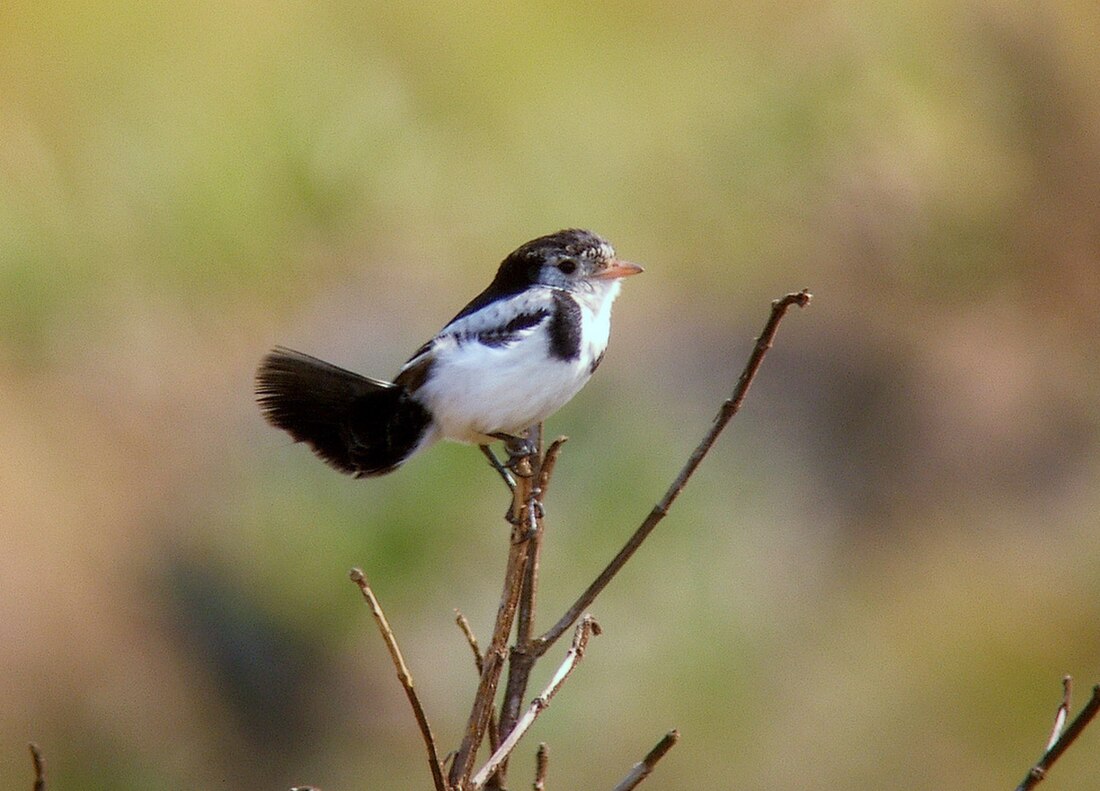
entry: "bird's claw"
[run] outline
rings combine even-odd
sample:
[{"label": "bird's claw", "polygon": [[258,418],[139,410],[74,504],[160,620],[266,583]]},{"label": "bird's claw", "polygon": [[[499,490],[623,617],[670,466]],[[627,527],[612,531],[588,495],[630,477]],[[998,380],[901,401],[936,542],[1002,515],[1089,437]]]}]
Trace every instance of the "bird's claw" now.
[{"label": "bird's claw", "polygon": [[[536,443],[527,437],[504,434],[493,435],[504,441],[505,450],[508,455],[508,460],[502,465],[514,475],[523,478],[529,478],[534,475],[530,468],[530,459],[536,455],[538,451]],[[522,464],[524,460],[528,461],[527,465]]]}]

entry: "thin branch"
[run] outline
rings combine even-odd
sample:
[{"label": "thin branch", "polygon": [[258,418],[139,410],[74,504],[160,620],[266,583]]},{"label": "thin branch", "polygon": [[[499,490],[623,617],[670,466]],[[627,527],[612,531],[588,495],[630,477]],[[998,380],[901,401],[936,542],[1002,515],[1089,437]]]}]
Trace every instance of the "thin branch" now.
[{"label": "thin branch", "polygon": [[612,791],[630,791],[639,785],[652,771],[655,766],[677,742],[679,738],[679,730],[672,730],[665,735],[651,751],[647,754],[643,760],[635,765],[624,779],[616,787]]},{"label": "thin branch", "polygon": [[425,713],[415,689],[412,677],[405,663],[391,628],[375,595],[366,580],[362,570],[353,567],[349,576],[358,586],[372,613],[388,649],[399,679],[411,706],[422,735],[428,755],[429,764],[437,791],[446,791],[442,770],[432,732]]},{"label": "thin branch", "polygon": [[36,743],[31,742],[28,746],[31,754],[35,778],[33,787],[33,791],[46,791],[45,762],[40,749]]},{"label": "thin branch", "polygon": [[664,517],[724,428],[738,411],[767,352],[770,348],[782,319],[792,304],[803,308],[811,301],[810,291],[804,290],[773,301],[771,314],[729,399],[724,402],[710,429],[693,452],[663,497],[608,565],[553,627],[532,642],[532,649],[537,657],[543,655],[594,601]]},{"label": "thin branch", "polygon": [[553,441],[547,449],[540,464],[540,479],[539,484],[543,498],[545,498],[552,474],[555,468],[563,445],[568,441],[568,437],[564,436],[560,436]]},{"label": "thin branch", "polygon": [[536,766],[535,777],[533,785],[533,791],[545,791],[545,781],[548,770],[548,766],[549,752],[547,743],[541,741],[536,754]]},{"label": "thin branch", "polygon": [[[456,622],[463,633],[473,654],[475,664],[479,677],[484,671],[484,663],[478,642],[467,619],[460,611],[456,609]],[[495,751],[499,745],[499,727],[495,713],[491,712],[488,727],[488,734],[490,749]]]},{"label": "thin branch", "polygon": [[1068,676],[1063,679],[1063,699],[1056,714],[1052,740],[1042,757],[1030,770],[1016,791],[1029,791],[1042,781],[1051,767],[1076,740],[1100,710],[1100,684],[1093,686],[1091,698],[1066,729],[1062,731],[1059,723],[1064,723],[1069,707],[1070,682]]},{"label": "thin branch", "polygon": [[503,763],[537,718],[548,706],[550,702],[583,657],[588,642],[591,636],[600,634],[600,628],[592,615],[586,615],[577,626],[573,642],[563,662],[541,694],[532,701],[528,709],[516,723],[515,727],[506,735],[500,746],[473,778],[467,788],[471,791],[478,791],[496,771],[499,766]]},{"label": "thin branch", "polygon": [[1063,694],[1062,701],[1056,712],[1055,720],[1050,737],[1045,750],[1050,751],[1057,742],[1061,735],[1066,723],[1071,705],[1072,689],[1072,680],[1071,676],[1067,675],[1062,678],[1063,688]]},{"label": "thin branch", "polygon": [[[536,521],[534,534],[529,546],[528,564],[525,574],[517,615],[516,638],[509,655],[508,673],[505,690],[500,709],[500,733],[505,736],[512,730],[519,716],[523,701],[527,693],[530,674],[537,657],[531,654],[530,647],[533,636],[545,511],[542,502],[566,437],[559,437],[551,443],[542,456],[536,459],[537,486],[536,493],[538,501],[535,508]],[[493,791],[503,788],[507,765],[506,760],[486,786]],[[542,438],[540,425],[538,439],[540,451]]]},{"label": "thin branch", "polygon": [[456,622],[465,637],[473,655],[476,669],[480,675],[483,671],[483,657],[477,640],[467,619],[461,611],[455,608]]},{"label": "thin branch", "polygon": [[481,677],[462,741],[448,775],[448,782],[452,788],[465,788],[473,768],[473,763],[491,717],[493,704],[500,676],[503,670],[506,650],[521,592],[524,574],[528,558],[528,546],[531,535],[525,515],[530,513],[530,521],[535,521],[535,501],[532,497],[535,479],[530,457],[524,457],[516,460],[517,477],[511,513],[513,528],[503,590],[489,648],[485,654]]}]

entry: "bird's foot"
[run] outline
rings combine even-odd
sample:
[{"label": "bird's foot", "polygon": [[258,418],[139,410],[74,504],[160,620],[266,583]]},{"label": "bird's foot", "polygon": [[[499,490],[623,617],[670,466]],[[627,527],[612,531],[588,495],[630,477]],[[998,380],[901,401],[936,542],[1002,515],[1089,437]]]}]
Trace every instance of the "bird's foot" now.
[{"label": "bird's foot", "polygon": [[487,445],[479,445],[479,448],[488,460],[490,465],[500,476],[510,491],[514,493],[516,486],[516,482],[509,470],[496,456],[492,449]]},{"label": "bird's foot", "polygon": [[[526,478],[532,477],[530,460],[537,454],[537,444],[529,438],[502,433],[495,433],[493,437],[503,440],[508,457],[503,466],[515,476]],[[522,463],[526,461],[526,466]]]}]

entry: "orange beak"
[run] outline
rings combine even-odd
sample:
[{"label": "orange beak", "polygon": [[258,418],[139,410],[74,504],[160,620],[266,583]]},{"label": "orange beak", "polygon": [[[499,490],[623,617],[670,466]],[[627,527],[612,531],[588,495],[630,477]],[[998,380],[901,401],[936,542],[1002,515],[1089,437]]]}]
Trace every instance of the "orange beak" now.
[{"label": "orange beak", "polygon": [[607,267],[592,275],[594,279],[617,279],[638,274],[644,271],[641,266],[631,262],[614,259],[608,263]]}]

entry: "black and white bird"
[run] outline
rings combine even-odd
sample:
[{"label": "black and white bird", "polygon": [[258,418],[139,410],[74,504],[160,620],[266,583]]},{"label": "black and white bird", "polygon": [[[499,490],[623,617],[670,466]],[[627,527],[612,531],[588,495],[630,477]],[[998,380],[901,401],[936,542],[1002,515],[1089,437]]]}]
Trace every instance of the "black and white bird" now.
[{"label": "black and white bird", "polygon": [[256,376],[256,396],[268,422],[307,443],[321,459],[343,472],[360,477],[390,473],[417,452],[442,439],[485,445],[497,439],[513,442],[527,427],[538,423],[562,407],[583,387],[602,360],[609,338],[612,304],[620,290],[621,278],[642,272],[641,266],[618,259],[609,243],[588,230],[568,229],[527,242],[505,258],[492,282],[404,364],[393,383],[367,378],[300,352],[277,347],[263,359]]}]

